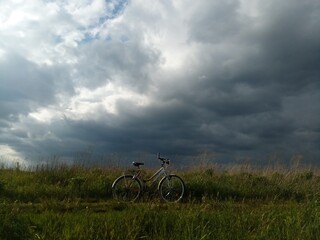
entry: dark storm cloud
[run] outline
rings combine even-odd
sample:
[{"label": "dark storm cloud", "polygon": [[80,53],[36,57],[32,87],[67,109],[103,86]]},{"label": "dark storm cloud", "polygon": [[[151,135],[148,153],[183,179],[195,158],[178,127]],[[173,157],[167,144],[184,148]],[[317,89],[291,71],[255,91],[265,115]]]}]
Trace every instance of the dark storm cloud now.
[{"label": "dark storm cloud", "polygon": [[[69,157],[89,146],[94,146],[97,153],[163,152],[172,155],[196,155],[206,150],[218,153],[221,161],[248,157],[259,158],[278,151],[285,152],[289,158],[297,152],[312,157],[308,160],[316,160],[320,155],[320,113],[319,109],[320,95],[320,4],[316,1],[277,1],[259,2],[254,11],[243,12],[243,1],[200,1],[182,11],[171,6],[170,14],[180,14],[169,27],[165,19],[150,11],[146,18],[158,17],[154,22],[137,20],[134,13],[143,12],[143,8],[133,3],[127,5],[124,16],[110,34],[80,44],[75,52],[76,60],[65,67],[41,67],[17,56],[11,56],[12,60],[2,61],[0,65],[1,79],[0,97],[1,101],[0,142],[9,144],[18,152],[49,155],[59,153]],[[62,103],[57,100],[58,92],[68,92],[70,102],[75,101],[80,107],[76,110],[62,110],[48,122],[35,121],[27,115],[39,107],[54,104],[68,106],[68,99]],[[97,96],[114,102],[114,112],[109,112],[104,102],[89,95],[109,84],[118,87],[126,93],[114,100],[111,89]],[[162,35],[170,35],[175,29],[179,43],[160,42]],[[87,96],[78,96],[74,88],[88,88]],[[138,95],[145,96],[147,104],[141,104],[137,101]],[[182,61],[174,52],[188,51]],[[150,34],[153,28],[164,28],[168,31]],[[175,24],[185,29],[181,34]],[[177,68],[169,65],[181,61]],[[149,38],[157,40],[147,45]],[[27,76],[26,82],[20,80]],[[164,5],[161,11],[167,11]],[[15,129],[11,124],[16,123]]]},{"label": "dark storm cloud", "polygon": [[17,54],[12,53],[7,55],[5,60],[0,61],[1,82],[0,95],[1,115],[6,118],[10,118],[12,121],[18,114],[25,114],[33,110],[38,107],[47,105],[55,102],[55,97],[56,91],[62,92],[63,91],[72,91],[72,86],[66,81],[67,75],[64,70],[57,67],[52,68],[45,66],[38,66]]},{"label": "dark storm cloud", "polygon": [[[320,94],[320,33],[315,26],[320,23],[320,6],[316,1],[300,2],[271,2],[258,19],[249,19],[240,15],[237,11],[239,5],[237,1],[215,2],[200,5],[199,10],[190,23],[189,39],[197,43],[203,44],[203,54],[196,59],[195,66],[201,65],[193,75],[185,76],[183,90],[179,90],[169,83],[169,92],[163,95],[164,99],[173,98],[189,107],[197,115],[189,116],[189,121],[194,123],[193,128],[184,127],[185,131],[192,132],[193,146],[198,144],[198,149],[208,148],[214,151],[243,156],[261,152],[271,152],[281,148],[290,154],[301,151],[319,156],[319,129],[320,116],[317,110]],[[298,133],[303,121],[305,130],[308,129],[310,138]],[[286,104],[289,98],[292,104]]]},{"label": "dark storm cloud", "polygon": [[[231,73],[231,77],[229,86],[232,87],[237,82],[249,84],[253,86],[257,86],[278,87],[278,91],[285,94],[295,94],[295,91],[301,91],[310,84],[319,84],[319,65],[320,59],[319,50],[320,34],[316,27],[319,22],[319,3],[312,1],[303,2],[299,1],[288,2],[282,1],[272,1],[268,2],[262,14],[256,18],[248,18],[243,16],[237,12],[239,5],[238,1],[230,1],[220,2],[214,1],[210,4],[200,5],[201,14],[192,19],[190,30],[190,40],[212,44],[212,48],[221,46],[225,43],[236,44],[236,52],[232,48],[223,55],[218,61],[226,62],[230,60],[234,61],[230,69],[226,69],[222,74],[223,78],[227,78]],[[217,62],[213,58],[211,62],[204,63],[213,65]],[[248,49],[241,53],[239,49]],[[210,74],[216,78],[215,72]],[[215,40],[215,36],[220,37]],[[214,54],[212,58],[217,57]],[[223,27],[227,24],[227,28]]]},{"label": "dark storm cloud", "polygon": [[12,146],[12,149],[27,156],[37,151],[37,147],[33,140],[34,135],[41,134],[40,130],[44,126],[34,125],[21,126],[21,122],[30,112],[34,112],[39,108],[51,105],[56,104],[57,100],[57,94],[73,94],[73,86],[70,84],[68,71],[63,66],[40,66],[13,52],[6,54],[4,59],[0,59],[0,80],[1,84],[0,91],[0,145],[5,145]]},{"label": "dark storm cloud", "polygon": [[[140,151],[144,151],[154,153],[161,151],[169,153],[181,152],[186,153],[192,153],[196,148],[188,145],[195,137],[194,123],[190,122],[190,114],[184,109],[177,109],[172,107],[147,109],[134,109],[134,114],[131,110],[123,112],[121,119],[114,119],[118,122],[108,124],[101,121],[74,121],[68,122],[68,126],[63,128],[71,132],[60,131],[59,138],[64,139],[68,136],[77,139],[83,139],[87,143],[93,144],[98,152],[122,152],[127,153]],[[190,131],[187,130],[189,127]]]}]

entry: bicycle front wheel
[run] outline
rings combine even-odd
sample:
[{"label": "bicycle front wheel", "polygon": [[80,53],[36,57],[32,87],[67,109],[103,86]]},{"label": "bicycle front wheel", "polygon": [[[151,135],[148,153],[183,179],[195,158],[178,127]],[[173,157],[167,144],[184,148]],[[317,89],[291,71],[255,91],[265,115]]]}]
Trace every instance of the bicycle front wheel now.
[{"label": "bicycle front wheel", "polygon": [[159,191],[162,198],[163,199],[168,202],[177,202],[181,200],[184,194],[185,190],[185,185],[183,181],[179,176],[175,175],[168,175],[161,180],[159,184]]},{"label": "bicycle front wheel", "polygon": [[141,193],[141,183],[135,178],[131,175],[124,175],[122,176],[121,176],[115,180],[112,186],[113,196],[116,199],[122,201],[130,201],[132,202],[139,198],[139,197]]}]

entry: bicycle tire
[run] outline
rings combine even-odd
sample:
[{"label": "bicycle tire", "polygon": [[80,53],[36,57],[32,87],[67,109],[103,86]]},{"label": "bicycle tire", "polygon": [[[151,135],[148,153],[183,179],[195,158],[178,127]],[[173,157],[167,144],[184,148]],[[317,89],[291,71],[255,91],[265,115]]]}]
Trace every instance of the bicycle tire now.
[{"label": "bicycle tire", "polygon": [[136,178],[135,178],[131,175],[124,175],[119,177],[113,182],[112,187],[113,196],[116,200],[129,202],[133,202],[138,199],[141,193],[142,189],[142,187],[140,181]]},{"label": "bicycle tire", "polygon": [[170,174],[162,179],[159,183],[159,190],[161,198],[167,202],[176,202],[180,201],[183,197],[185,190],[185,185],[183,180],[179,176],[172,174]]}]

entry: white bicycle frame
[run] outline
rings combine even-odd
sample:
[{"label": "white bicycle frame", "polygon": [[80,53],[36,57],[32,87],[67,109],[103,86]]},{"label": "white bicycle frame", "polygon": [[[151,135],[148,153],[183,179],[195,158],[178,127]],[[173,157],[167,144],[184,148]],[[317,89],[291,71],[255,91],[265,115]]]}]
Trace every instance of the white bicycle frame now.
[{"label": "white bicycle frame", "polygon": [[[167,162],[166,164],[164,163],[161,167],[161,168],[156,171],[150,178],[144,179],[140,177],[141,170],[138,166],[138,169],[136,173],[134,173],[133,178],[134,179],[136,179],[142,184],[143,188],[144,189],[147,185],[148,182],[152,181],[152,184],[151,182],[150,186],[153,186],[158,180],[162,175],[163,177],[162,179],[167,177],[169,175],[166,170],[169,164]],[[161,181],[160,179],[159,183]]]}]

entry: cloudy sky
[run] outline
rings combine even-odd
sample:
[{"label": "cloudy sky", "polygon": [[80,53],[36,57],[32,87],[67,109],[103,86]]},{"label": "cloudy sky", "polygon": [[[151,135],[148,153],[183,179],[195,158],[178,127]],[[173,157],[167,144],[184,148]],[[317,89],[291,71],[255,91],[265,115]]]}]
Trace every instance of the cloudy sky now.
[{"label": "cloudy sky", "polygon": [[185,0],[68,0],[12,0],[0,2],[0,158],[13,161],[36,162],[40,157],[57,155],[69,158],[89,148],[100,154],[144,152],[154,154],[161,152],[170,156],[193,156],[205,151],[215,153],[221,161],[248,158],[256,159],[279,152],[289,155],[302,154],[313,161],[320,160],[320,0],[201,0],[197,1]]}]

